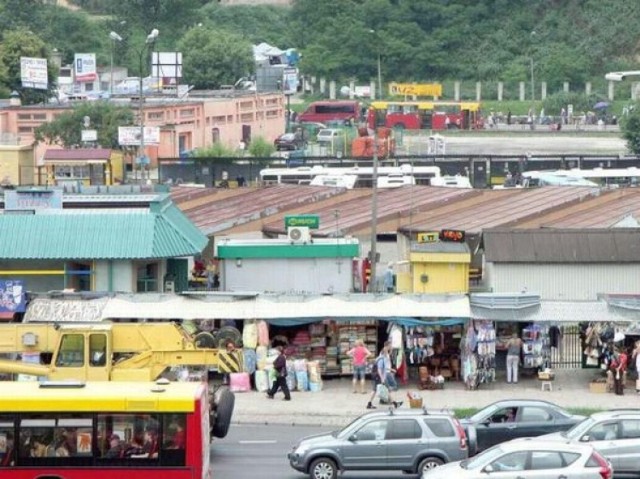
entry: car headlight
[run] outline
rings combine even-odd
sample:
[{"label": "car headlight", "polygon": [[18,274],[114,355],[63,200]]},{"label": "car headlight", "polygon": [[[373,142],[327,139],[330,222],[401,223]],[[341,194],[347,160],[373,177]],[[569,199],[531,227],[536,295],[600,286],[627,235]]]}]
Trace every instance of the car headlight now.
[{"label": "car headlight", "polygon": [[301,444],[294,448],[294,454],[301,456],[303,455],[308,451],[309,447],[308,445]]}]

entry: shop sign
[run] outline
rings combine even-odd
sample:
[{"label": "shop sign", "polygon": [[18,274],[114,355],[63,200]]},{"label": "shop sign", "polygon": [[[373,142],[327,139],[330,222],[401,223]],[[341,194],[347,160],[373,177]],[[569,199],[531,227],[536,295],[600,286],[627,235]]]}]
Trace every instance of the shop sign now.
[{"label": "shop sign", "polygon": [[439,233],[437,232],[424,232],[422,233],[417,233],[417,242],[420,243],[431,243],[438,242],[439,240]]},{"label": "shop sign", "polygon": [[307,227],[313,229],[319,229],[319,215],[288,215],[284,217],[285,224],[285,228],[292,227]]},{"label": "shop sign", "polygon": [[25,312],[26,306],[26,291],[22,280],[0,280],[0,313],[18,313]]},{"label": "shop sign", "polygon": [[11,211],[53,209],[62,209],[62,190],[58,189],[54,190],[50,189],[31,189],[27,190],[5,190],[5,211]]},{"label": "shop sign", "polygon": [[389,91],[390,95],[400,95],[425,96],[442,97],[442,84],[412,84],[396,83],[394,82],[389,84]]},{"label": "shop sign", "polygon": [[456,242],[460,242],[461,243],[465,241],[465,232],[461,230],[443,229],[440,233],[440,241]]}]

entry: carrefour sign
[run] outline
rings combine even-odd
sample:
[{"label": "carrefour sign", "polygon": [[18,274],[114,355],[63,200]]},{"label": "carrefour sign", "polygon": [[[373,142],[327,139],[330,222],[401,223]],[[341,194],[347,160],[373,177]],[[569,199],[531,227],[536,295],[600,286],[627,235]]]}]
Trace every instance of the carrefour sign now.
[{"label": "carrefour sign", "polygon": [[286,228],[291,227],[308,227],[312,229],[319,229],[319,215],[287,215],[284,219]]}]

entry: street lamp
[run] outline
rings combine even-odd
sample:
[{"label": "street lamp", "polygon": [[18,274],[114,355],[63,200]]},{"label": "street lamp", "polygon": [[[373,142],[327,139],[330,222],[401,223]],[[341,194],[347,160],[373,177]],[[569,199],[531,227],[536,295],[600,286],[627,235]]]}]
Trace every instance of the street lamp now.
[{"label": "street lamp", "polygon": [[[143,109],[144,101],[143,78],[143,59],[148,48],[154,44],[159,34],[159,30],[154,28],[146,38],[145,43],[139,53],[139,109],[140,135],[140,142],[138,160],[142,167],[145,153],[144,132],[144,107]],[[144,180],[144,174],[141,172],[141,180]]]},{"label": "street lamp", "polygon": [[[379,42],[376,42],[377,58],[377,75],[378,89],[378,93],[379,99],[382,99],[382,86],[381,63],[381,55]],[[370,28],[369,32],[375,35],[377,30],[371,29]],[[378,38],[376,34],[376,39]]]},{"label": "street lamp", "polygon": [[[535,101],[535,91],[534,70],[533,48],[531,48],[530,61],[530,65],[531,87],[531,98],[532,102]],[[533,39],[536,35],[536,31],[534,30],[535,31],[531,31],[532,44],[533,46]]]},{"label": "street lamp", "polygon": [[121,36],[115,32],[111,31],[108,37],[112,40],[112,44],[110,60],[110,96],[114,95],[113,94],[113,78],[114,58],[114,54],[115,46],[116,42],[120,42],[123,40]]}]

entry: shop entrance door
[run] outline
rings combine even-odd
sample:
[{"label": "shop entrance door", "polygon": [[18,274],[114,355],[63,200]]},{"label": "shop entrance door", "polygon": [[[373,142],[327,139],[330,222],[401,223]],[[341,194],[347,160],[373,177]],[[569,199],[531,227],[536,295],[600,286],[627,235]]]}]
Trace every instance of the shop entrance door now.
[{"label": "shop entrance door", "polygon": [[[576,323],[571,324],[564,324],[560,326],[556,326],[559,333],[556,347],[551,346],[551,369],[580,369],[584,367],[583,362],[584,357],[582,340],[580,336],[580,326]],[[552,334],[550,330],[550,339]]]}]

